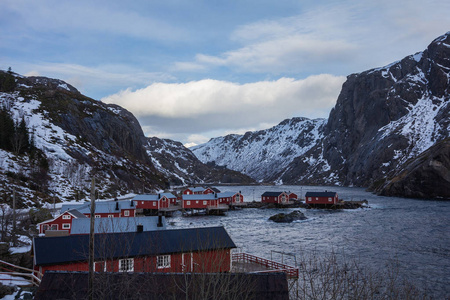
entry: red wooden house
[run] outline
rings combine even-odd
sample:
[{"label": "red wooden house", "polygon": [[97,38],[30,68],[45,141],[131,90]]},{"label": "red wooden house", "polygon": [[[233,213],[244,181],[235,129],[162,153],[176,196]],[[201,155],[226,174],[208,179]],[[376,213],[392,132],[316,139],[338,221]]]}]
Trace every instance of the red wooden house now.
[{"label": "red wooden house", "polygon": [[70,234],[72,226],[73,219],[82,218],[87,218],[86,216],[75,209],[73,209],[64,212],[55,218],[50,220],[45,221],[38,224],[39,228],[39,234],[44,234],[48,231],[65,231]]},{"label": "red wooden house", "polygon": [[136,209],[153,210],[158,210],[162,208],[168,208],[170,205],[170,199],[164,195],[160,194],[155,195],[149,194],[145,194],[147,195],[139,195],[135,196],[132,200],[135,204]]},{"label": "red wooden house", "polygon": [[243,195],[239,192],[235,193],[236,192],[222,192],[224,193],[219,193],[218,192],[217,197],[219,201],[219,205],[222,204],[231,205],[235,204],[239,204],[243,203],[243,199],[244,199]]},{"label": "red wooden house", "polygon": [[190,187],[192,188],[188,188],[183,191],[183,195],[191,195],[195,194],[196,195],[205,194],[209,194],[220,193],[220,190],[216,189],[218,188],[210,187],[205,187],[207,188],[201,187]]},{"label": "red wooden house", "polygon": [[298,199],[298,195],[292,192],[288,192],[287,195],[288,193],[288,198],[289,200],[293,199],[291,200],[296,200]]},{"label": "red wooden house", "polygon": [[219,203],[219,198],[218,200],[217,194],[196,194],[192,195],[183,195],[182,198],[182,208],[185,209],[207,209],[213,207],[218,207]]},{"label": "red wooden house", "polygon": [[338,203],[339,201],[338,194],[335,192],[330,192],[326,191],[324,192],[307,192],[305,195],[305,203],[313,205],[319,204],[320,205],[334,205]]},{"label": "red wooden house", "polygon": [[[122,233],[114,233],[96,234],[94,244],[95,271],[102,272],[192,272],[229,272],[231,268],[231,249],[237,247],[223,227],[206,227],[198,228],[152,231],[141,231]],[[35,237],[33,241],[34,269],[42,273],[49,270],[66,271],[88,271],[88,263],[89,235],[71,235],[60,237]]]},{"label": "red wooden house", "polygon": [[261,195],[261,201],[264,203],[278,203],[276,204],[288,203],[289,197],[288,199],[288,194],[287,194],[284,192],[266,192]]}]

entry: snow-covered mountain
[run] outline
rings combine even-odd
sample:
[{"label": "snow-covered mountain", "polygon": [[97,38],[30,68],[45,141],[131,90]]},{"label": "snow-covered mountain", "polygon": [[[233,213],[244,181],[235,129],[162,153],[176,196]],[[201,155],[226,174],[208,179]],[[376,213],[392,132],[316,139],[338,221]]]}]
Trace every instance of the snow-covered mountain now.
[{"label": "snow-covered mountain", "polygon": [[146,146],[147,152],[153,163],[156,168],[169,179],[171,185],[190,185],[203,182],[210,183],[214,182],[221,183],[234,183],[245,184],[254,183],[253,179],[241,173],[224,168],[220,168],[210,164],[208,165],[202,163],[189,149],[185,147],[179,142],[167,139],[160,139],[156,137],[150,137]]},{"label": "snow-covered mountain", "polygon": [[[248,133],[244,136],[271,136],[269,143],[259,142],[256,147],[236,142],[248,140],[242,136],[230,136],[214,139],[193,149],[194,153],[204,162],[211,162],[244,172],[259,180],[297,184],[333,184],[370,187],[378,191],[391,185],[399,170],[408,170],[408,165],[428,149],[450,136],[450,32],[433,41],[425,51],[414,54],[387,66],[348,76],[329,118],[318,126],[313,126],[309,129],[294,127],[290,131],[287,127],[285,132],[291,134],[290,138],[274,128],[256,133]],[[440,161],[432,163],[441,167],[428,177],[440,183],[433,192],[424,193],[419,185],[410,183],[408,187],[397,187],[395,195],[401,195],[402,188],[407,196],[428,197],[450,197],[450,162],[444,158],[450,157],[450,153],[435,154],[435,157],[444,157]],[[285,149],[298,149],[297,136],[309,135],[318,137],[313,144],[300,151],[284,157],[280,155]],[[274,154],[271,159],[277,163],[271,164],[265,161],[266,153]],[[283,122],[296,124],[298,122],[288,120]],[[445,152],[448,147],[436,147]],[[426,181],[422,180],[422,184],[427,185]]]},{"label": "snow-covered mountain", "polygon": [[101,198],[113,198],[122,194],[165,189],[170,184],[226,182],[245,183],[254,182],[250,178],[234,171],[216,168],[202,164],[193,154],[180,143],[164,140],[146,138],[136,118],[128,111],[116,105],[109,105],[84,96],[73,87],[60,80],[41,77],[26,77],[10,72],[0,71],[0,200],[4,203],[9,203],[14,190],[19,200],[18,206],[24,207],[38,205],[43,201],[85,199],[89,197],[91,178],[95,175],[97,189]]},{"label": "snow-covered mountain", "polygon": [[244,173],[254,178],[259,181],[266,181],[273,178],[273,174],[277,174],[283,171],[293,159],[304,154],[322,140],[323,136],[323,129],[326,119],[318,119],[312,120],[304,118],[293,118],[285,120],[279,124],[269,129],[253,132],[248,132],[243,135],[238,135],[234,134],[212,139],[207,143],[190,148],[194,153],[202,162],[211,163]]}]

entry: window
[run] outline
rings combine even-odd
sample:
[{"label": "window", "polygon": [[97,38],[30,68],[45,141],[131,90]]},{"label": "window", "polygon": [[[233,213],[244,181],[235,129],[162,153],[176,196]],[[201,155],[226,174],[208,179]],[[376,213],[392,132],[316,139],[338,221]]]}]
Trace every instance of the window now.
[{"label": "window", "polygon": [[162,256],[157,256],[157,268],[159,269],[166,268],[170,268],[170,255],[164,255]]},{"label": "window", "polygon": [[49,225],[45,224],[43,226],[43,230],[44,232],[49,229]]},{"label": "window", "polygon": [[71,219],[71,216],[69,215],[63,215],[62,218],[65,219]]},{"label": "window", "polygon": [[127,217],[130,215],[130,211],[126,210],[124,212],[124,216]]},{"label": "window", "polygon": [[328,201],[331,202],[332,202],[332,198],[328,198]]},{"label": "window", "polygon": [[311,200],[312,202],[312,197],[308,197],[310,202]]},{"label": "window", "polygon": [[133,272],[134,270],[134,259],[132,258],[128,258],[130,259],[120,259],[119,262],[119,272]]},{"label": "window", "polygon": [[101,218],[101,216],[99,215],[95,215],[95,218]]},{"label": "window", "polygon": [[196,204],[200,203],[198,202],[200,201],[196,201]]},{"label": "window", "polygon": [[70,229],[70,224],[68,223],[64,223],[63,225],[62,223],[62,228],[65,229]]},{"label": "window", "polygon": [[108,218],[113,218],[115,216],[111,214],[110,215],[109,213]]},{"label": "window", "polygon": [[52,224],[50,230],[58,230],[58,225],[56,224]]},{"label": "window", "polygon": [[190,201],[186,201],[186,205],[190,205],[191,204]]},{"label": "window", "polygon": [[203,201],[203,205],[207,205],[207,201]]},{"label": "window", "polygon": [[153,202],[153,206],[156,206],[156,202]]},{"label": "window", "polygon": [[96,263],[95,261],[94,268],[97,273],[98,272],[106,272],[106,262],[104,261],[97,261]]}]

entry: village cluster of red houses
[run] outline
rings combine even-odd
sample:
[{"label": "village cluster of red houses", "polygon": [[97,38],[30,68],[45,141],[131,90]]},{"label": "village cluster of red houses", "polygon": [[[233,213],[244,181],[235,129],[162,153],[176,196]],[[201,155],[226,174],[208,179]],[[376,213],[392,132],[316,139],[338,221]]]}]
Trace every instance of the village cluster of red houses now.
[{"label": "village cluster of red houses", "polygon": [[[191,210],[220,208],[221,206],[244,205],[244,198],[241,192],[221,192],[215,188],[187,188],[178,197],[171,193],[162,193],[151,195],[138,195],[129,200],[96,201],[94,214],[95,252],[95,270],[101,272],[231,272],[232,250],[236,245],[223,227],[167,229],[165,218],[161,213],[173,209]],[[59,216],[39,224],[40,237],[34,237],[33,246],[34,269],[42,274],[49,270],[66,271],[88,271],[88,249],[90,225],[91,203],[87,202],[83,204],[63,204]],[[283,192],[266,192],[261,195],[261,202],[282,204],[298,198],[296,194]],[[335,203],[338,199],[336,193],[307,193],[304,201],[314,203]]]}]

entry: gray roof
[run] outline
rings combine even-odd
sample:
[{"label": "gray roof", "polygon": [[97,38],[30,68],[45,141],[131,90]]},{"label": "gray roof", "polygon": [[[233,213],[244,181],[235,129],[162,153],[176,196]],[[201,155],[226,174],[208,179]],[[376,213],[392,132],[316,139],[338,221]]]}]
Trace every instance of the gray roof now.
[{"label": "gray roof", "polygon": [[[157,230],[161,230],[166,229],[166,222],[165,217],[162,217],[162,227],[157,227],[158,220],[158,216],[151,216],[149,217],[128,217],[106,218],[95,218],[94,231],[96,233],[103,233],[126,232],[132,232],[136,231],[137,225],[143,225],[143,231]],[[90,218],[83,218],[81,219],[73,219],[72,221],[71,234],[89,234],[90,228]]]},{"label": "gray roof", "polygon": [[220,198],[231,197],[239,193],[235,192],[228,191],[226,192],[222,192],[217,194],[217,197]]},{"label": "gray roof", "polygon": [[143,194],[137,195],[131,200],[136,201],[157,201],[163,197],[165,197],[169,199],[172,198],[177,198],[171,193],[162,193],[158,194]]},{"label": "gray roof", "polygon": [[[117,201],[96,201],[95,204],[96,208],[94,213],[116,213],[123,209],[133,209],[136,207],[131,205],[132,201],[128,200],[121,200]],[[63,204],[61,208],[61,213],[62,213],[68,210],[75,209],[84,214],[90,213],[90,202],[86,202],[82,204]],[[119,210],[116,210],[117,202],[118,204]]]},{"label": "gray roof", "polygon": [[74,216],[76,218],[88,219],[87,218],[87,217],[79,211],[76,209],[70,209],[72,210],[68,210],[67,212]]}]

